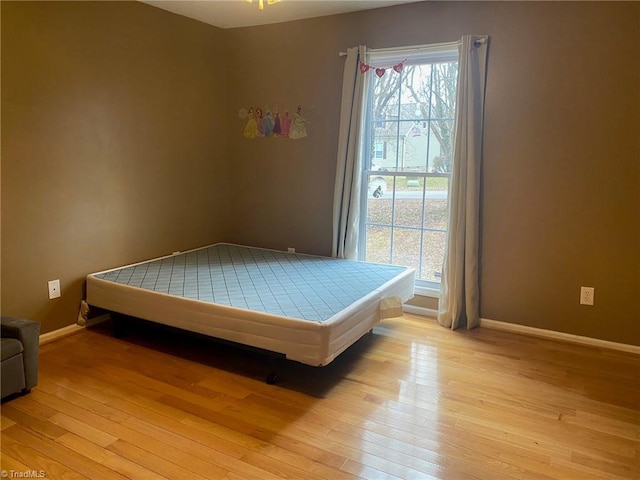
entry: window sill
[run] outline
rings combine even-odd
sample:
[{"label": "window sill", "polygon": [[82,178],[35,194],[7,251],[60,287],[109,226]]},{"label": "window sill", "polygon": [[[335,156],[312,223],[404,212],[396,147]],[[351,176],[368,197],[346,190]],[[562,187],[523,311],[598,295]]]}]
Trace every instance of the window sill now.
[{"label": "window sill", "polygon": [[417,284],[414,288],[414,293],[417,295],[433,298],[439,298],[440,294],[440,290],[423,286],[418,286]]}]

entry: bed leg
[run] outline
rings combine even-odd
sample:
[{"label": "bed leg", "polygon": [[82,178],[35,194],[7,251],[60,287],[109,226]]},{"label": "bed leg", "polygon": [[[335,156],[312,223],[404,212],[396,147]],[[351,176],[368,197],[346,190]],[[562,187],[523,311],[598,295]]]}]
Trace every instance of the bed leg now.
[{"label": "bed leg", "polygon": [[112,336],[117,339],[123,338],[126,333],[125,323],[120,315],[112,314]]},{"label": "bed leg", "polygon": [[270,372],[267,376],[265,381],[269,385],[274,385],[279,380],[276,369],[276,358],[270,355],[267,355],[268,362],[270,370]]},{"label": "bed leg", "polygon": [[266,379],[266,383],[269,385],[275,385],[278,380],[277,372],[273,371],[271,372],[270,372]]}]

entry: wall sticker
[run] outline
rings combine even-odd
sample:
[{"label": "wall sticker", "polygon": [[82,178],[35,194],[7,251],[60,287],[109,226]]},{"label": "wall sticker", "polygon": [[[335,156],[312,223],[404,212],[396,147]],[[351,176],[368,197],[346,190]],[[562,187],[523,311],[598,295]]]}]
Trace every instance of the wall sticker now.
[{"label": "wall sticker", "polygon": [[281,111],[276,107],[273,111],[266,105],[264,110],[260,107],[241,108],[238,113],[239,118],[244,121],[243,136],[248,139],[263,138],[278,138],[301,139],[308,136],[307,125],[307,121],[302,112],[302,106],[298,105],[295,112],[291,115],[288,109]]}]

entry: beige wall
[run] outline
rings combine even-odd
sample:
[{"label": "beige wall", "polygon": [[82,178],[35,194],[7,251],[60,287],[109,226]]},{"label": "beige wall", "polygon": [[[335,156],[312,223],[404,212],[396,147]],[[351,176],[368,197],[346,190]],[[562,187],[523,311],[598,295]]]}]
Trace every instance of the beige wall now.
[{"label": "beige wall", "polygon": [[[225,237],[229,194],[227,189],[226,80],[226,51],[223,31],[140,3],[110,2],[21,2],[17,4],[2,1],[2,313],[40,320],[43,333],[74,323],[87,273],[218,241]],[[61,279],[62,298],[50,301],[47,296],[47,280]]]},{"label": "beige wall", "polygon": [[[343,59],[337,53],[360,43],[375,48],[456,40],[466,33],[490,34],[482,189],[481,314],[485,318],[640,345],[640,46],[640,4],[633,2],[542,3],[490,2],[428,2],[277,25],[223,31],[140,4],[9,5],[2,3],[2,311],[38,318],[45,332],[73,322],[85,273],[219,240],[283,249],[291,245],[303,252],[329,254],[331,245],[331,214]],[[244,140],[238,109],[273,103],[303,104],[311,135],[305,140]],[[63,280],[63,300],[46,301],[46,281],[54,277]],[[595,286],[595,307],[578,304],[580,285]]]},{"label": "beige wall", "polygon": [[[240,108],[281,99],[304,105],[314,134],[302,141],[245,140],[238,120],[230,122],[231,177],[252,186],[233,202],[233,241],[283,249],[294,245],[299,251],[328,254],[331,246],[331,212],[343,59],[337,53],[360,43],[373,48],[451,41],[469,33],[490,35],[482,186],[481,315],[486,318],[631,344],[640,344],[640,198],[639,33],[640,3],[426,2],[340,16],[230,31],[230,44],[234,46],[230,67],[235,79],[230,84],[230,116]],[[578,305],[580,286],[595,286],[595,307]],[[418,300],[417,304],[434,307],[433,301]]]}]

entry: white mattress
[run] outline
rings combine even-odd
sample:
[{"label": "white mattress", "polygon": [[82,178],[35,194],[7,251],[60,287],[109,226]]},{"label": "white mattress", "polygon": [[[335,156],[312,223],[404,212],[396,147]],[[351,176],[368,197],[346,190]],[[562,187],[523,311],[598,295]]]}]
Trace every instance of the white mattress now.
[{"label": "white mattress", "polygon": [[97,307],[282,354],[292,360],[315,366],[326,365],[387,316],[398,315],[400,304],[412,298],[415,272],[412,268],[281,252],[257,248],[220,243],[214,245],[87,275],[87,303]]}]

